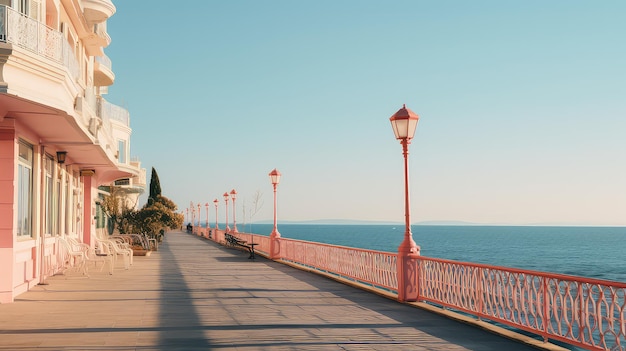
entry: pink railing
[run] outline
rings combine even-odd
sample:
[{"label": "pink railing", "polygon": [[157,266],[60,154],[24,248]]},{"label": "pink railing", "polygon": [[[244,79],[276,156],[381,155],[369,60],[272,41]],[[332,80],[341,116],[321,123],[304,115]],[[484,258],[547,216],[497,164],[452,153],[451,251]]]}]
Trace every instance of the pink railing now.
[{"label": "pink railing", "polygon": [[396,267],[397,255],[393,253],[353,248],[305,241],[281,238],[279,242],[280,244],[279,254],[282,259],[310,267],[384,289],[397,291]]},{"label": "pink railing", "polygon": [[[553,339],[591,350],[626,350],[626,283],[615,282],[565,275],[440,259],[420,256],[417,260],[418,300],[463,312],[541,336],[544,340]],[[280,259],[397,293],[397,254],[282,238],[278,239]],[[245,241],[259,243],[256,250],[267,254],[270,250],[270,238],[262,235],[239,233],[235,235]],[[211,239],[220,243],[224,241],[223,231],[213,231]],[[206,236],[201,231],[196,234]]]},{"label": "pink railing", "polygon": [[455,309],[540,335],[546,340],[550,338],[593,350],[623,350],[626,346],[626,283],[622,283],[556,274],[431,258],[419,257],[418,262],[419,299]]}]

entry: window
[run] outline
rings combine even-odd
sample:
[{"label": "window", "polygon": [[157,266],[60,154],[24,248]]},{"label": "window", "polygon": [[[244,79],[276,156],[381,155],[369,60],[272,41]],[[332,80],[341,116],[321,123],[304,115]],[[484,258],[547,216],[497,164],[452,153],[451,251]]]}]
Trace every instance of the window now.
[{"label": "window", "polygon": [[29,0],[17,0],[17,9],[20,13],[25,15],[29,15]]},{"label": "window", "polygon": [[122,163],[125,164],[126,162],[126,141],[124,140],[118,140],[118,163]]},{"label": "window", "polygon": [[98,200],[96,203],[96,228],[98,229],[105,228],[105,224],[106,216],[104,212],[101,204],[104,200],[104,195],[102,194],[98,194]]},{"label": "window", "polygon": [[125,179],[121,179],[117,180],[114,182],[115,186],[126,186],[130,185],[130,179],[128,178],[123,178]]},{"label": "window", "polygon": [[45,223],[46,234],[53,234],[55,227],[55,217],[54,210],[55,206],[54,185],[53,173],[54,167],[54,161],[51,156],[46,156],[44,161],[45,181]]},{"label": "window", "polygon": [[18,194],[17,205],[17,233],[18,237],[23,237],[32,236],[32,217],[33,189],[32,183],[33,177],[33,146],[20,140],[19,145],[18,170],[17,189]]},{"label": "window", "polygon": [[55,229],[54,234],[58,234],[61,233],[61,221],[60,219],[62,206],[61,185],[60,172],[57,172],[56,185],[54,195],[54,200],[55,205],[54,210],[54,224],[55,222],[54,229]]},{"label": "window", "polygon": [[65,187],[65,229],[64,227],[65,234],[73,233],[73,228],[71,227],[72,219],[72,198],[70,194],[71,185],[70,178],[70,174],[66,172]]},{"label": "window", "polygon": [[38,21],[40,19],[40,15],[41,1],[39,0],[16,0],[13,4],[17,6],[17,11],[22,14],[32,18]]}]

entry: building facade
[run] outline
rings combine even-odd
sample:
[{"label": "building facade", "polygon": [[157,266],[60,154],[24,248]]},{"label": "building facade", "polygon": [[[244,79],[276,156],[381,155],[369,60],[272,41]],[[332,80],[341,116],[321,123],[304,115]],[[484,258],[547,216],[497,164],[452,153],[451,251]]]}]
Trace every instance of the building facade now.
[{"label": "building facade", "polygon": [[115,5],[109,0],[0,0],[0,303],[12,302],[14,298],[63,268],[62,253],[57,239],[60,235],[74,237],[92,246],[96,233],[104,228],[104,219],[99,208],[100,200],[108,186],[117,183],[128,189],[129,196],[137,198],[146,185],[145,169],[130,154],[130,120],[128,111],[106,101],[103,97],[115,80],[110,61],[102,51],[111,42],[106,27],[107,21],[115,12]]}]

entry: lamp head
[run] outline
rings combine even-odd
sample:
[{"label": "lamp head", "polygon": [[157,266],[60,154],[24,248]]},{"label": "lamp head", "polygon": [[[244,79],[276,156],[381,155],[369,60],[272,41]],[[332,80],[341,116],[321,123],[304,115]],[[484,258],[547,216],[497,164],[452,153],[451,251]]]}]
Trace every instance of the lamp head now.
[{"label": "lamp head", "polygon": [[273,169],[269,174],[270,178],[272,184],[277,185],[279,184],[281,176],[281,174],[277,169]]},{"label": "lamp head", "polygon": [[403,107],[390,117],[390,120],[396,139],[401,140],[411,140],[414,136],[415,131],[418,123],[419,117],[418,115],[409,109],[403,104]]},{"label": "lamp head", "polygon": [[66,160],[67,152],[65,151],[59,151],[55,154],[57,154],[57,162],[60,164],[64,164]]}]

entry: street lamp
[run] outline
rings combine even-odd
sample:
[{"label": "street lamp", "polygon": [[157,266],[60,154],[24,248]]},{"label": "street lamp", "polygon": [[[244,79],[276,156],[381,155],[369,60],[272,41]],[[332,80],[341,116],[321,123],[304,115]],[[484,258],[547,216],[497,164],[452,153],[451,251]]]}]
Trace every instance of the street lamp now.
[{"label": "street lamp", "polygon": [[227,192],[226,191],[223,195],[223,197],[225,201],[226,217],[225,215],[226,223],[225,233],[229,233],[230,232],[230,228],[228,222],[228,207],[229,193]]},{"label": "street lamp", "polygon": [[194,207],[193,202],[190,202],[190,207],[191,219],[190,223],[192,227],[195,226],[195,205]]},{"label": "street lamp", "polygon": [[270,179],[273,186],[273,198],[274,202],[273,209],[273,229],[270,235],[271,242],[270,255],[271,259],[277,258],[278,254],[277,249],[277,241],[279,237],[280,239],[280,234],[277,229],[277,186],[280,182],[281,174],[277,169],[273,169],[269,174]]},{"label": "street lamp", "polygon": [[216,214],[215,227],[216,231],[217,230],[219,229],[218,224],[218,205],[219,201],[216,197],[213,202],[214,202]]},{"label": "street lamp", "polygon": [[198,212],[198,216],[197,221],[198,227],[200,227],[201,215],[201,207],[200,203],[197,204]]},{"label": "street lamp", "polygon": [[209,202],[205,203],[206,211],[206,223],[205,227],[207,231],[207,235],[208,234],[209,226]]},{"label": "street lamp", "polygon": [[236,211],[235,202],[237,194],[236,190],[234,189],[232,189],[230,193],[231,199],[232,199],[233,213],[233,232],[236,233],[238,232],[236,224]]},{"label": "street lamp", "polygon": [[[404,160],[405,205],[405,228],[404,239],[398,249],[398,257],[399,261],[397,265],[398,269],[398,299],[401,301],[413,301],[417,300],[417,276],[416,267],[410,267],[411,264],[415,264],[413,259],[419,256],[420,248],[414,241],[412,237],[410,219],[409,183],[408,164],[408,147],[415,132],[419,118],[417,114],[404,106],[389,118],[396,138],[402,145]],[[407,296],[407,291],[409,291],[413,296]]]}]

